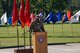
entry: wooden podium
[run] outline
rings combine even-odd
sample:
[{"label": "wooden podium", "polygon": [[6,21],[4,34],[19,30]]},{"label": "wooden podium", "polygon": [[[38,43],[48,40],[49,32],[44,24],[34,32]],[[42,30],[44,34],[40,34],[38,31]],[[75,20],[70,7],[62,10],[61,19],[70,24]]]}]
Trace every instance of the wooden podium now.
[{"label": "wooden podium", "polygon": [[33,47],[33,53],[48,53],[47,46],[47,32],[34,32],[32,37]]}]

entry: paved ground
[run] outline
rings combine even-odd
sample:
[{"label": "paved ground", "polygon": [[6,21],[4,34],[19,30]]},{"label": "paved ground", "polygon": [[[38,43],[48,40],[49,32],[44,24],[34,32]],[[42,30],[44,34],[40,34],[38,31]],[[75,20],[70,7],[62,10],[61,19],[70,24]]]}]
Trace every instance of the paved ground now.
[{"label": "paved ground", "polygon": [[[48,48],[48,53],[80,53],[80,43],[71,43],[73,44],[60,45],[49,45]],[[0,53],[14,53],[14,49],[18,49],[16,48],[10,48],[8,49],[0,49]]]}]

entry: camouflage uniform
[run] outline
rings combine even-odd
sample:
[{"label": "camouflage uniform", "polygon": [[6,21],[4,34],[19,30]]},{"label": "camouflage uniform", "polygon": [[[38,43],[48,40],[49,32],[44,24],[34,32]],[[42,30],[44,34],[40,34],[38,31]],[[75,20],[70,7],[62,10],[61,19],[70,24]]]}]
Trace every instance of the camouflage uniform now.
[{"label": "camouflage uniform", "polygon": [[40,20],[40,17],[38,17],[31,23],[30,27],[30,31],[33,32],[44,32],[45,31],[44,28],[43,24]]}]

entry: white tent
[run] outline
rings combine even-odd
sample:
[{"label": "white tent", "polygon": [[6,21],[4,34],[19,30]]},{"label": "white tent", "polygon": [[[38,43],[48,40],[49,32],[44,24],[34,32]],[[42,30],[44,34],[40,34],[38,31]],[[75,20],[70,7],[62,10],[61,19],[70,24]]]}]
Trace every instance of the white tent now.
[{"label": "white tent", "polygon": [[7,16],[6,12],[2,15],[1,20],[1,25],[5,25],[5,24],[7,21]]},{"label": "white tent", "polygon": [[79,10],[76,14],[71,17],[70,22],[71,23],[75,22],[79,22],[80,11]]}]

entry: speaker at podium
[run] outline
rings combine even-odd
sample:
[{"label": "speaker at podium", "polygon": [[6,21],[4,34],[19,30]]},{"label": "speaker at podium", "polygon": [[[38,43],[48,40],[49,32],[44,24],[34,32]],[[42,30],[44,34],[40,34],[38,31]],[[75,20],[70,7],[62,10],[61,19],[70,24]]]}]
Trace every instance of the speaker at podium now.
[{"label": "speaker at podium", "polygon": [[32,37],[33,47],[33,53],[48,53],[47,44],[47,32],[34,32]]}]

